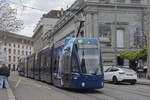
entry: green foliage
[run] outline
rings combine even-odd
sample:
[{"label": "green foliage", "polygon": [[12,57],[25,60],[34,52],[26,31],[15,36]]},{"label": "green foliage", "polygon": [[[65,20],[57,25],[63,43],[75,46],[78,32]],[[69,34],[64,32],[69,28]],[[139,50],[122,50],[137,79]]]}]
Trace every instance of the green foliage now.
[{"label": "green foliage", "polygon": [[121,54],[120,52],[120,57],[124,59],[127,59],[133,61],[136,57],[135,53],[133,52],[122,52]]},{"label": "green foliage", "polygon": [[139,50],[140,51],[134,52],[121,52],[120,55],[121,58],[130,60],[131,61],[141,60],[146,61],[147,59],[147,48],[145,45],[144,47]]},{"label": "green foliage", "polygon": [[139,60],[140,60],[140,59],[145,61],[146,59],[147,61],[147,47],[145,45],[144,47],[140,49],[140,50],[136,52],[136,59]]}]

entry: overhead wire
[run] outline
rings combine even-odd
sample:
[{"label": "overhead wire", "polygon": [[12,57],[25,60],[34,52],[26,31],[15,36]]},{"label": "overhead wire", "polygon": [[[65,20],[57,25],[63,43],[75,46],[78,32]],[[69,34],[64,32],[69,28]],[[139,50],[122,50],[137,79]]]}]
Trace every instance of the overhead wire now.
[{"label": "overhead wire", "polygon": [[[24,4],[23,1],[24,0],[19,0],[19,1],[21,5],[19,6],[22,6],[21,15],[21,17],[24,11],[26,7],[27,8],[40,11],[43,12],[49,12],[46,10],[42,9],[30,6]],[[15,2],[10,1],[8,2],[15,5],[19,5]]]}]

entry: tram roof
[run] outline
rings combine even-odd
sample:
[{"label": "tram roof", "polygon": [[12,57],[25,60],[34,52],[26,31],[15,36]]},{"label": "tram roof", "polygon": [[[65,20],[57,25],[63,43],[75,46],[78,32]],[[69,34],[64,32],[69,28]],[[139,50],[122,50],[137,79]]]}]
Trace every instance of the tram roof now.
[{"label": "tram roof", "polygon": [[56,42],[55,47],[63,46],[64,45],[70,43],[68,42],[75,44],[85,44],[89,43],[94,44],[98,44],[99,40],[98,42],[98,39],[94,38],[66,38],[66,39]]}]

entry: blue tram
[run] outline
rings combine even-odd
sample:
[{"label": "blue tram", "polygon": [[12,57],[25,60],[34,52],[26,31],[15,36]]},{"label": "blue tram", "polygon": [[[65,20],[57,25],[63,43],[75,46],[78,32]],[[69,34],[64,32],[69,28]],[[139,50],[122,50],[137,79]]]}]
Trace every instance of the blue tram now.
[{"label": "blue tram", "polygon": [[23,69],[27,69],[27,71],[23,71],[25,76],[26,73],[28,77],[33,78],[37,80],[44,81],[52,84],[58,87],[66,88],[83,89],[92,89],[103,88],[104,86],[104,77],[102,59],[101,51],[99,42],[97,39],[81,38],[69,38],[63,41],[60,41],[54,44],[52,48],[48,48],[36,53],[31,56],[27,57],[26,68],[21,68]]}]

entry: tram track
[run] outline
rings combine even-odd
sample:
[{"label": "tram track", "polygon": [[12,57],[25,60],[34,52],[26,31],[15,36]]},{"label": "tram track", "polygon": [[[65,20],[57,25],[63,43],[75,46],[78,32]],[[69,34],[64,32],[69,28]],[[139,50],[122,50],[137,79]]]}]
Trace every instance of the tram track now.
[{"label": "tram track", "polygon": [[[117,87],[115,85],[111,86],[112,87],[108,86],[110,87],[106,86],[106,89],[112,89],[110,90],[114,89],[112,90],[116,89],[115,90],[127,93],[130,93],[143,96],[146,97],[150,97],[150,95],[147,95],[143,94],[143,91],[133,90],[128,88],[128,90],[126,90],[126,89],[121,87]],[[150,93],[146,92],[144,93],[148,94]],[[135,91],[135,92],[134,93],[134,91]]]},{"label": "tram track", "polygon": [[[64,98],[66,100],[131,100],[131,99],[135,100],[139,97],[142,98],[146,98],[142,100],[149,100],[150,97],[148,87],[143,86],[139,85],[121,85],[105,84],[105,87],[103,89],[89,90],[81,90],[63,89],[59,88],[49,84],[38,81],[37,81],[30,79],[22,78],[22,80],[20,84],[18,85],[26,85],[27,87],[31,86],[38,89],[43,88],[42,90],[46,92],[45,93],[50,95],[55,98]],[[19,78],[13,79],[15,80],[10,79],[10,81],[16,84]],[[145,91],[146,89],[146,93]],[[40,86],[42,87],[39,87]]]},{"label": "tram track", "polygon": [[[68,96],[76,100],[80,100],[82,99],[78,97],[83,97],[84,95],[86,100],[87,100],[87,98],[90,100],[108,100],[105,98],[110,98],[112,100],[120,100],[120,98],[113,96],[107,95],[109,94],[104,94],[104,93],[98,90],[84,90],[86,91],[82,90],[74,90],[66,89],[62,89],[55,87],[51,87],[52,89],[58,92],[60,92],[67,96]],[[96,97],[98,96],[94,94],[99,94],[102,96],[100,97],[101,96]]]},{"label": "tram track", "polygon": [[[142,87],[139,87],[144,85],[138,85],[136,88],[135,85],[128,85],[129,87],[123,87],[127,85],[126,84],[124,85],[125,84],[121,85],[108,84],[112,86],[110,87],[114,87],[123,89],[127,89],[133,91],[133,90],[136,91],[144,93],[149,93],[150,91],[146,91],[148,92],[142,91],[146,89],[147,89],[147,87],[144,89],[143,88],[145,87],[140,88]],[[108,83],[107,85],[104,86],[107,87]],[[132,89],[130,88],[132,86]]]}]

